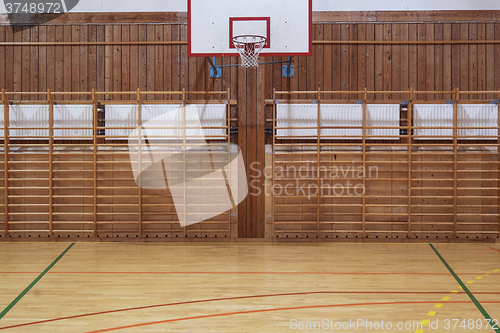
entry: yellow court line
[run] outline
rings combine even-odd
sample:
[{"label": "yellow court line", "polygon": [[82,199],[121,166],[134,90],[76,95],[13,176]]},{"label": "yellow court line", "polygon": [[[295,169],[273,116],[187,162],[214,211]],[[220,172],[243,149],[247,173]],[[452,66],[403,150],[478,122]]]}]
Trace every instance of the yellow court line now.
[{"label": "yellow court line", "polygon": [[[429,311],[426,315],[431,317],[435,316],[437,312],[435,311]],[[429,319],[424,319],[423,318],[422,323],[424,326],[429,325],[430,321]],[[441,299],[444,301],[448,301],[452,298],[448,296],[445,296]],[[442,303],[438,303],[433,307],[437,308],[441,308],[444,304]],[[475,280],[479,280],[483,278],[483,276],[479,276],[475,277]],[[424,330],[416,330],[415,333],[424,333]],[[457,294],[458,292],[457,290],[453,290],[452,289],[451,294]],[[466,283],[471,284],[475,282],[474,280],[470,280]],[[500,269],[496,269],[492,271],[495,272],[499,272],[500,270]],[[488,272],[484,275],[491,275],[491,272]],[[458,286],[458,289],[464,289],[460,286]]]}]

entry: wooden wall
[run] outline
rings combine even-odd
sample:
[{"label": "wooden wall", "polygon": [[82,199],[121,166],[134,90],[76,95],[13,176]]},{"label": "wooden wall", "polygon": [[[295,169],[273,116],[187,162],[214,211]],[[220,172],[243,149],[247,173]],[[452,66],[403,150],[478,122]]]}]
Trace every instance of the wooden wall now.
[{"label": "wooden wall", "polygon": [[[313,25],[314,41],[312,57],[295,57],[295,78],[281,78],[281,64],[265,66],[265,98],[271,98],[273,88],[280,90],[361,90],[366,87],[370,90],[450,90],[456,88],[463,90],[499,90],[500,83],[500,23],[319,23]],[[149,91],[176,90],[225,90],[232,87],[233,99],[237,97],[237,69],[226,68],[221,79],[209,79],[209,66],[205,58],[188,58],[186,40],[187,26],[183,24],[143,24],[133,25],[105,24],[101,25],[47,25],[19,31],[11,26],[0,26],[0,87],[12,91],[89,91],[94,88],[100,91],[133,91],[138,88]],[[216,64],[230,64],[240,60],[234,58],[218,58]],[[75,44],[28,45],[30,42],[70,42]],[[172,44],[126,44],[130,42],[180,42]],[[112,45],[78,44],[91,42],[116,43]],[[282,59],[263,57],[262,61]],[[357,41],[375,41],[368,44]],[[335,41],[331,45],[323,41]],[[13,42],[25,44],[14,46]],[[395,41],[399,44],[386,44]],[[489,43],[477,43],[482,40]]]},{"label": "wooden wall", "polygon": [[[346,91],[341,99],[358,99],[359,95],[346,92],[365,89],[390,91],[407,89],[448,91],[457,88],[464,90],[500,90],[500,19],[500,12],[494,11],[446,12],[358,12],[314,13],[312,57],[294,57],[295,74],[294,78],[281,78],[282,64],[261,66],[257,72],[242,71],[235,67],[224,68],[222,78],[214,79],[209,77],[210,66],[205,58],[187,58],[187,27],[184,15],[166,15],[157,12],[147,16],[137,14],[66,14],[46,25],[26,27],[15,27],[5,24],[5,16],[0,18],[0,65],[0,87],[10,91],[21,92],[12,99],[44,99],[45,97],[21,93],[52,90],[56,92],[85,91],[134,91],[138,89],[146,91],[231,91],[230,99],[238,103],[238,109],[232,113],[234,120],[230,126],[239,128],[233,141],[244,146],[247,166],[256,161],[263,162],[265,157],[263,145],[264,126],[271,127],[271,107],[265,107],[265,123],[262,117],[262,101],[273,99],[273,90],[319,90]],[[255,197],[240,207],[239,236],[244,237],[262,237],[264,230],[264,197]],[[85,95],[59,95],[55,99],[80,100],[91,98]],[[239,63],[239,58],[216,58],[216,65]],[[452,94],[438,95],[425,94],[417,99],[450,99]],[[145,101],[169,99],[168,95],[145,95]],[[103,99],[129,99],[133,96],[106,95]],[[261,62],[286,60],[279,57],[261,57]],[[190,99],[212,98],[202,95],[190,95]],[[407,98],[394,94],[386,97],[396,100]],[[469,98],[493,98],[471,94]],[[270,144],[270,138],[266,134],[265,142]]]},{"label": "wooden wall", "polygon": [[264,186],[265,182],[263,173],[258,171],[263,169],[265,165],[265,105],[263,85],[264,85],[264,68],[261,67],[256,69],[250,68],[239,68],[239,80],[238,84],[239,88],[238,101],[238,144],[242,152],[246,167],[248,188],[249,193],[245,200],[239,205],[239,237],[246,238],[263,238],[265,234],[265,203]]}]

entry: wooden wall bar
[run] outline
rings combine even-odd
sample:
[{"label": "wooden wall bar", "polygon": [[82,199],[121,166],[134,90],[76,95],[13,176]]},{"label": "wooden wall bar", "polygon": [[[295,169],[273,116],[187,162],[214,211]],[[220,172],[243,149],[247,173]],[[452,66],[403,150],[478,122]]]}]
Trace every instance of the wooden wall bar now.
[{"label": "wooden wall bar", "polygon": [[[499,90],[500,83],[500,23],[468,23],[447,22],[441,23],[316,23],[313,28],[314,32],[313,57],[294,57],[295,78],[281,78],[281,64],[265,66],[265,98],[271,98],[273,88],[280,90],[360,90],[366,88],[376,90],[395,90],[412,88],[416,90],[450,90],[457,87],[463,90]],[[143,90],[148,91],[179,91],[184,88],[189,91],[224,90],[231,88],[233,100],[237,95],[237,69],[226,68],[221,79],[209,79],[209,63],[203,58],[187,58],[187,24],[157,24],[43,25],[24,30],[4,25],[0,26],[0,87],[12,91],[88,91],[92,89],[103,91]],[[236,63],[237,58],[215,59],[218,64]],[[29,42],[49,42],[57,44],[31,46]],[[262,61],[283,59],[262,57]],[[148,96],[147,99],[160,99],[162,96]],[[78,99],[78,94],[65,98]],[[13,46],[12,42],[26,44]],[[130,98],[123,95],[112,98]],[[428,95],[428,99],[441,96]],[[25,94],[18,98],[29,98]]]},{"label": "wooden wall bar", "polygon": [[[137,147],[127,137],[126,131],[131,132],[139,123],[131,125],[122,120],[117,127],[105,126],[102,121],[105,108],[114,105],[139,105],[136,119],[140,119],[141,107],[149,103],[146,99],[147,95],[170,96],[162,102],[179,105],[192,103],[187,92],[129,92],[125,93],[107,92],[79,92],[68,95],[90,96],[91,101],[84,100],[78,101],[64,99],[68,94],[49,91],[45,93],[26,93],[27,96],[43,97],[46,101],[34,100],[27,101],[13,100],[16,93],[2,92],[5,111],[12,105],[21,104],[48,107],[48,118],[37,115],[21,124],[13,125],[8,118],[9,112],[3,112],[2,128],[9,136],[2,138],[0,162],[0,183],[3,190],[0,194],[0,201],[3,207],[0,217],[0,233],[4,238],[41,238],[45,239],[64,238],[160,238],[231,238],[231,228],[231,213],[236,214],[236,209],[196,224],[183,227],[179,224],[178,213],[168,189],[138,188],[132,167],[138,167],[138,163],[132,164],[128,147]],[[60,122],[54,122],[54,101],[57,97],[64,97],[57,105],[89,105],[93,110],[92,125],[69,127]],[[210,161],[203,163],[196,161],[184,160],[184,169],[204,171],[210,163],[220,163],[221,152],[212,152]],[[206,140],[226,150],[229,139],[229,119],[223,127],[211,127],[222,129],[228,135]],[[199,190],[196,195],[192,190],[189,197],[195,200],[197,195],[201,196],[200,205],[212,206],[216,199]],[[223,99],[211,99],[212,103],[227,105],[228,116],[231,103],[228,99],[229,91],[220,91],[214,94]],[[158,143],[150,150],[144,150],[140,155],[156,154],[159,147],[175,145],[170,141],[165,142],[154,139]],[[124,101],[106,101],[100,98],[108,94],[131,98]],[[85,130],[87,134],[64,134],[64,130]],[[20,130],[28,131],[30,138],[19,137]],[[146,145],[150,145],[152,139],[145,138]],[[159,181],[147,178],[143,181]]]},{"label": "wooden wall bar", "polygon": [[[271,225],[273,238],[396,239],[472,239],[491,240],[500,237],[499,207],[499,123],[481,125],[479,121],[458,120],[458,110],[461,105],[486,105],[494,116],[499,112],[498,91],[481,91],[478,96],[494,96],[495,100],[479,99],[475,91],[410,91],[356,91],[363,103],[363,122],[338,127],[359,129],[358,134],[335,137],[321,133],[329,128],[319,124],[300,128],[314,130],[319,136],[303,138],[279,132],[289,129],[276,121],[277,114],[273,115],[273,129],[277,136],[273,140],[273,196]],[[385,125],[367,125],[366,104],[385,104],[397,105],[400,117],[397,134],[373,136],[367,132],[375,128],[394,129]],[[341,91],[292,92],[276,92],[275,103],[316,105],[329,104],[354,105],[355,101],[341,100]],[[417,125],[413,109],[416,104],[435,104],[444,105],[453,103],[453,125]],[[429,95],[452,95],[452,101],[425,99]],[[431,131],[435,129],[448,129],[447,136]],[[388,95],[399,95],[405,102],[396,101]],[[288,97],[293,94],[299,97],[293,100]],[[471,101],[471,94],[478,98]],[[384,96],[379,99],[372,96]]]}]

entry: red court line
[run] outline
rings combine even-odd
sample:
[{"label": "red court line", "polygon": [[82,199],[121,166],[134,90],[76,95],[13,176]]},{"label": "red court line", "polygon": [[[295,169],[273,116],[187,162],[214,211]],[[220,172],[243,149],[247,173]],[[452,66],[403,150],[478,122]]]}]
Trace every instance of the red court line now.
[{"label": "red court line", "polygon": [[[431,272],[149,272],[117,271],[113,272],[99,271],[90,271],[74,272],[70,271],[66,272],[62,271],[58,272],[50,272],[47,274],[125,274],[142,274],[146,275],[148,274],[152,275],[156,274],[173,275],[243,275],[449,275],[449,273]],[[40,272],[1,272],[0,274],[40,274]],[[481,275],[485,273],[456,273],[460,275]],[[491,275],[500,275],[500,273],[494,273]]]},{"label": "red court line", "polygon": [[500,249],[495,248],[491,247],[489,248],[496,251],[499,251],[500,253]]},{"label": "red court line", "polygon": [[[328,308],[338,307],[357,306],[401,305],[416,304],[434,304],[437,302],[417,301],[410,301],[408,302],[386,302],[364,303],[347,303],[343,304],[321,305],[310,306],[294,307],[280,308],[264,309],[245,311],[223,313],[208,315],[204,315],[171,319],[159,321],[149,322],[125,326],[103,329],[87,332],[85,333],[98,333],[114,331],[125,329],[155,325],[165,323],[184,321],[198,319],[210,318],[235,315],[282,311],[286,311],[307,309]],[[471,303],[470,301],[447,301],[446,304],[466,304]],[[500,301],[486,301],[481,303],[495,304],[499,304]]]},{"label": "red court line", "polygon": [[[112,310],[64,317],[45,320],[15,325],[4,327],[0,327],[0,330],[34,325],[58,321],[87,317],[106,314],[147,309],[180,305],[222,301],[257,298],[276,297],[321,294],[446,294],[450,291],[431,291],[427,292],[423,291],[325,291],[318,291],[316,292],[284,293],[280,294],[257,295],[211,299],[190,301],[179,302],[145,306]],[[499,295],[500,292],[475,292],[475,294],[495,295]],[[457,294],[466,294],[464,291]]]}]

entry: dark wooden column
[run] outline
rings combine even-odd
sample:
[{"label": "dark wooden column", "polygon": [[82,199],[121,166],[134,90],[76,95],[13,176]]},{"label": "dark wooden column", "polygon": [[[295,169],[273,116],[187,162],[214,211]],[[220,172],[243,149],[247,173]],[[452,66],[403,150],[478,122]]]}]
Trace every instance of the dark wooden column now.
[{"label": "dark wooden column", "polygon": [[238,238],[264,238],[265,232],[265,190],[264,185],[265,181],[264,177],[265,157],[265,119],[264,68],[260,67],[256,69],[252,68],[248,69],[241,67],[238,70],[238,143],[242,152],[246,167],[248,188],[248,197],[239,205]]}]

